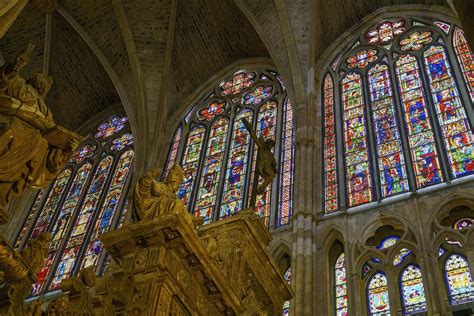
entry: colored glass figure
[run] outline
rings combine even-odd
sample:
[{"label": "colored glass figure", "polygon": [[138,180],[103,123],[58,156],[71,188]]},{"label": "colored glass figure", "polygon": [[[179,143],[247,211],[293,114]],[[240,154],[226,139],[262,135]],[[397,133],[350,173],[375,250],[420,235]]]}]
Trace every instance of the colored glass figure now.
[{"label": "colored glass figure", "polygon": [[445,34],[449,34],[450,28],[451,26],[448,24],[441,21],[434,21],[433,24],[434,24],[444,31]]},{"label": "colored glass figure", "polygon": [[377,249],[381,250],[384,249],[388,248],[396,244],[400,239],[398,236],[389,236],[381,241],[379,245],[378,244]]},{"label": "colored glass figure", "polygon": [[[267,139],[276,140],[276,128],[277,112],[278,110],[276,102],[272,101],[268,101],[260,107],[257,119],[256,133],[258,137],[262,136]],[[256,212],[260,217],[264,218],[265,224],[268,225],[269,223],[272,189],[271,183],[265,190],[263,194],[258,194],[256,198]],[[253,183],[255,169],[257,150],[256,145],[254,148],[252,166],[251,183]],[[252,189],[250,185],[249,192],[249,201],[252,191]],[[259,185],[264,181],[261,177],[259,180]]]},{"label": "colored glass figure", "polygon": [[194,113],[194,110],[197,108],[198,104],[196,104],[192,106],[191,110],[186,114],[185,119],[186,123],[189,123]]},{"label": "colored glass figure", "polygon": [[333,61],[331,64],[331,69],[332,67],[333,71],[336,71],[336,69],[342,57],[342,54],[339,54]]},{"label": "colored glass figure", "polygon": [[436,148],[434,135],[421,80],[419,65],[415,57],[411,55],[400,55],[396,62],[396,69],[397,77],[401,94],[402,105],[408,139],[413,166],[416,179],[417,187],[421,188],[444,181],[440,166],[437,148]]},{"label": "colored glass figure", "polygon": [[62,280],[70,277],[78,259],[82,243],[83,244],[86,237],[86,231],[92,221],[97,209],[98,204],[110,170],[114,159],[110,156],[106,156],[99,164],[96,171],[83,203],[80,208],[79,213],[76,219],[70,235],[66,242],[66,246],[62,252],[62,255],[57,267],[49,289],[53,290],[58,288]]},{"label": "colored glass figure", "polygon": [[367,261],[362,268],[361,274],[362,278],[363,278],[368,275],[368,274],[372,269],[372,267]]},{"label": "colored glass figure", "polygon": [[93,156],[97,147],[96,145],[92,145],[88,144],[75,151],[72,156],[71,161],[72,162],[77,164],[81,164],[84,160]]},{"label": "colored glass figure", "polygon": [[273,90],[273,86],[257,86],[253,91],[248,93],[244,95],[243,102],[246,105],[258,105],[271,96]]},{"label": "colored glass figure", "polygon": [[235,74],[232,80],[223,82],[221,85],[222,92],[221,93],[222,96],[228,96],[234,95],[239,93],[246,88],[252,85],[254,82],[256,74],[252,72],[247,73],[243,72],[238,72],[240,73]]},{"label": "colored glass figure", "polygon": [[[103,246],[99,238],[99,236],[109,231],[112,227],[113,221],[119,211],[118,207],[120,202],[126,194],[125,188],[130,172],[132,163],[134,158],[134,154],[133,150],[128,150],[122,154],[118,161],[111,179],[110,185],[104,199],[97,217],[94,219],[95,223],[91,234],[86,237],[82,242],[86,244],[84,256],[81,262],[77,262],[81,269],[91,266],[97,266],[98,261],[103,251]],[[96,211],[99,206],[98,204]]]},{"label": "colored glass figure", "polygon": [[451,172],[453,177],[457,178],[474,173],[474,162],[473,137],[466,113],[460,99],[458,89],[454,80],[449,62],[446,55],[446,49],[442,46],[430,46],[424,53],[424,60],[437,115],[447,152]]},{"label": "colored glass figure", "polygon": [[201,152],[203,144],[205,128],[200,126],[192,129],[188,136],[184,154],[182,162],[182,166],[184,174],[184,180],[178,191],[178,196],[183,202],[189,208],[189,204],[194,182],[197,176],[197,170],[199,162]]},{"label": "colored glass figure", "polygon": [[372,186],[372,182],[370,169],[369,154],[366,124],[366,120],[360,75],[356,73],[350,73],[343,77],[341,84],[343,111],[343,119],[344,147],[345,151],[344,156],[346,168],[346,179],[348,206],[351,207],[367,203],[373,201]]},{"label": "colored glass figure", "polygon": [[376,272],[369,280],[367,289],[368,305],[368,309],[369,315],[390,315],[389,296],[387,286],[387,279],[384,273],[380,272]]},{"label": "colored glass figure", "polygon": [[377,54],[377,50],[367,50],[363,49],[365,50],[361,50],[354,55],[347,58],[348,67],[351,69],[356,68],[362,69],[368,66],[370,62],[374,62],[378,58]]},{"label": "colored glass figure", "polygon": [[37,211],[39,210],[47,191],[47,189],[41,189],[38,193],[34,203],[31,209],[26,221],[23,226],[21,231],[16,241],[14,246],[15,250],[19,251],[22,243],[35,216]]},{"label": "colored glass figure", "polygon": [[183,127],[179,126],[174,135],[170,150],[169,151],[168,157],[167,159],[166,166],[163,179],[164,178],[166,177],[173,166],[175,165],[178,152],[181,143],[182,135],[182,128]]},{"label": "colored glass figure", "polygon": [[213,210],[216,204],[217,190],[220,179],[221,171],[223,167],[225,149],[226,145],[229,123],[228,118],[220,118],[214,122],[210,130],[209,140],[203,167],[195,208],[195,216],[203,218],[205,223],[211,222],[213,218]]},{"label": "colored glass figure", "polygon": [[123,135],[118,138],[113,140],[112,143],[111,150],[115,151],[119,151],[133,144],[133,137],[131,133],[124,133]]},{"label": "colored glass figure", "polygon": [[331,76],[327,73],[324,83],[324,111],[323,116],[324,122],[323,137],[324,141],[323,145],[324,147],[323,151],[324,159],[323,161],[324,165],[324,207],[325,213],[331,213],[337,211],[338,207],[338,190],[337,167],[337,154],[336,141],[335,118],[334,95],[334,91],[333,82]]},{"label": "colored glass figure", "polygon": [[405,21],[402,19],[398,19],[393,21],[384,21],[380,23],[374,28],[365,33],[369,43],[376,44],[387,44],[391,42],[394,38],[396,36],[403,33],[405,30]]},{"label": "colored glass figure", "polygon": [[447,284],[449,297],[451,305],[459,304],[470,301],[474,300],[474,291],[472,282],[471,273],[467,260],[462,256],[458,254],[453,254],[448,257],[445,263],[445,276]]},{"label": "colored glass figure", "polygon": [[403,299],[402,302],[403,302],[404,314],[410,314],[419,313],[425,311],[427,307],[426,300],[423,283],[422,275],[420,270],[420,268],[412,264],[406,267],[400,274],[400,291]]},{"label": "colored glass figure", "polygon": [[220,209],[219,217],[224,218],[234,214],[242,209],[243,197],[245,190],[247,176],[250,136],[241,120],[245,118],[251,125],[253,121],[253,114],[250,110],[246,110],[239,113],[234,120],[229,156],[227,164],[226,175]]},{"label": "colored glass figure", "polygon": [[473,225],[474,223],[474,219],[470,218],[462,218],[458,220],[453,224],[453,228],[457,230],[462,230],[467,229]]},{"label": "colored glass figure", "polygon": [[335,301],[336,313],[337,316],[348,316],[348,303],[346,273],[346,267],[345,254],[341,253],[337,259],[334,266]]},{"label": "colored glass figure", "polygon": [[124,128],[127,121],[128,121],[128,117],[123,117],[119,115],[115,115],[111,117],[110,117],[108,121],[108,122],[101,124],[97,129],[97,133],[95,134],[95,138],[100,139],[105,139],[111,136]]},{"label": "colored glass figure", "polygon": [[[89,162],[80,168],[77,172],[67,194],[58,216],[51,230],[51,240],[48,252],[48,256],[42,269],[36,274],[37,282],[33,286],[32,295],[38,295],[45,289],[45,283],[50,275],[54,270],[52,266],[58,255],[62,255],[59,252],[61,244],[65,238],[65,235],[72,220],[75,216],[77,206],[84,190],[84,186],[90,174],[92,166]],[[78,254],[70,252],[71,257],[75,256]],[[59,269],[63,267],[58,267]]]},{"label": "colored glass figure", "polygon": [[197,112],[199,112],[198,117],[199,120],[204,121],[202,120],[210,121],[215,117],[221,114],[225,111],[226,101],[221,101],[223,102],[211,102],[207,107],[202,109]]},{"label": "colored glass figure", "polygon": [[438,250],[438,258],[440,258],[446,251],[446,249],[442,247],[441,246]]},{"label": "colored glass figure", "polygon": [[471,100],[474,101],[474,60],[472,52],[468,44],[463,31],[459,28],[455,28],[453,36],[453,43],[458,61],[471,97]]},{"label": "colored glass figure", "polygon": [[390,76],[388,68],[385,64],[377,64],[368,71],[368,76],[370,95],[370,107],[375,135],[379,169],[379,176],[380,180],[382,197],[386,197],[408,191],[409,187],[405,162],[395,108]]},{"label": "colored glass figure", "polygon": [[293,211],[293,191],[294,159],[294,137],[293,114],[292,106],[290,101],[286,98],[283,110],[283,127],[281,141],[280,161],[279,184],[279,199],[278,210],[277,227],[280,227],[289,224]]},{"label": "colored glass figure", "polygon": [[411,33],[408,37],[400,41],[400,47],[402,51],[408,51],[410,50],[415,51],[420,49],[425,45],[431,43],[433,40],[431,32],[427,31],[421,33],[416,31]]},{"label": "colored glass figure", "polygon": [[30,235],[28,239],[36,239],[42,233],[48,230],[48,226],[49,228],[54,215],[56,213],[61,201],[61,197],[63,196],[72,173],[71,169],[68,168],[62,171],[55,180],[54,184],[50,190],[45,202],[44,206],[42,208]]},{"label": "colored glass figure", "polygon": [[[288,316],[289,314],[290,305],[290,301],[285,301],[283,305],[283,311],[282,315],[284,316]],[[289,267],[286,271],[284,275],[284,278],[287,282],[289,285],[291,282],[291,267]]]},{"label": "colored glass figure", "polygon": [[401,248],[403,249],[400,249],[399,253],[394,257],[393,261],[393,265],[396,266],[400,265],[406,257],[412,253],[412,251],[405,248]]}]

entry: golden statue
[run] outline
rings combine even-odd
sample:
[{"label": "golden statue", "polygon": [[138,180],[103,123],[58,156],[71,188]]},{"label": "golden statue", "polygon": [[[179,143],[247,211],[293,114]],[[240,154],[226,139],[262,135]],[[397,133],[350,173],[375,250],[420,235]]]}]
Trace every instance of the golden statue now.
[{"label": "golden statue", "polygon": [[[272,139],[266,139],[262,136],[258,137],[247,120],[244,118],[242,122],[252,138],[258,147],[256,162],[256,170],[254,179],[254,183],[252,185],[252,192],[250,204],[251,207],[255,207],[256,198],[256,194],[263,194],[266,188],[272,181],[278,172],[277,165],[274,155],[273,150],[275,143]],[[258,185],[259,177],[263,177],[263,182],[260,186]]]},{"label": "golden statue", "polygon": [[29,240],[26,248],[20,252],[21,256],[28,266],[30,272],[34,274],[40,270],[43,267],[44,261],[48,256],[49,242],[50,244],[51,238],[49,232],[43,232],[38,236],[37,240]]},{"label": "golden statue", "polygon": [[159,176],[160,172],[157,168],[147,171],[143,177],[138,182],[135,187],[133,201],[136,214],[139,220],[146,220],[155,218],[160,215],[168,213],[175,213],[182,214],[187,212],[183,203],[176,195],[179,188],[183,181],[184,176],[183,171],[179,165],[176,163],[170,171],[164,182],[159,182],[155,179]]},{"label": "golden statue", "polygon": [[53,119],[52,114],[44,99],[53,84],[52,78],[43,74],[35,74],[26,80],[20,75],[20,71],[27,65],[34,46],[30,44],[27,50],[19,55],[13,63],[9,63],[0,69],[0,214],[0,223],[6,221],[6,215],[3,210],[12,197],[22,193],[26,187],[37,188],[45,187],[49,181],[53,180],[70,158],[73,151],[81,140],[80,136],[57,125]]}]

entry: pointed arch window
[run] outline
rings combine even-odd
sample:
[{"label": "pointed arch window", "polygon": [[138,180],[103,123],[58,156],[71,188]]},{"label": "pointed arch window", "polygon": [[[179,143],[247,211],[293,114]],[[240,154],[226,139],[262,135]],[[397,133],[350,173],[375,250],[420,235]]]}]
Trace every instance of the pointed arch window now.
[{"label": "pointed arch window", "polygon": [[425,311],[427,307],[422,275],[419,267],[413,264],[409,264],[400,274],[400,291],[402,296],[402,300],[404,312],[404,314],[410,314],[419,313]]},{"label": "pointed arch window", "polygon": [[[474,64],[471,51],[460,28],[444,22],[408,17],[388,19],[374,25],[364,34],[360,34],[356,44],[337,53],[324,74],[322,86],[323,166],[323,209],[326,214],[374,202],[381,202],[385,199],[474,174],[474,139],[472,133],[473,115],[470,106],[474,93]],[[338,183],[338,174],[341,170],[345,176],[343,183]],[[342,120],[338,122],[335,113],[339,113]],[[457,71],[463,75],[456,77]],[[338,199],[344,195],[346,200]],[[452,46],[446,45],[452,40]],[[451,64],[455,59],[459,63]]]},{"label": "pointed arch window", "polygon": [[[282,315],[284,316],[288,316],[289,315],[290,305],[291,302],[289,301],[285,301],[283,305],[283,311]],[[291,283],[291,266],[285,271],[284,276],[285,281],[289,284]]]},{"label": "pointed arch window", "polygon": [[177,153],[175,160],[168,159],[164,170],[169,170],[175,161],[179,161],[183,167],[185,179],[179,190],[178,195],[193,214],[202,217],[206,223],[230,216],[249,206],[256,163],[257,148],[241,121],[244,117],[253,127],[258,137],[262,137],[275,141],[274,152],[278,167],[278,175],[262,194],[256,196],[256,213],[262,217],[268,226],[279,227],[289,224],[293,211],[294,143],[293,109],[280,75],[273,71],[261,70],[249,71],[241,70],[225,80],[197,102],[179,124],[178,130],[182,129],[182,137],[179,144],[170,149],[169,157],[173,151]]},{"label": "pointed arch window", "polygon": [[28,216],[15,242],[16,249],[21,251],[26,245],[28,240],[37,238],[42,232],[50,232],[52,239],[47,257],[42,268],[37,274],[37,283],[33,284],[32,295],[38,295],[59,289],[61,281],[72,276],[76,276],[81,269],[91,265],[96,267],[96,273],[101,274],[106,255],[102,250],[102,243],[97,239],[99,235],[116,226],[123,215],[123,205],[125,196],[128,190],[128,182],[133,160],[133,139],[127,124],[128,119],[120,115],[114,115],[98,126],[97,131],[87,138],[73,154],[70,161],[49,188],[40,190],[31,208]]},{"label": "pointed arch window", "polygon": [[367,289],[368,311],[369,315],[390,315],[390,309],[388,287],[387,283],[387,279],[384,273],[380,272],[376,272],[369,280],[367,284]]},{"label": "pointed arch window", "polygon": [[347,283],[347,279],[345,254],[341,253],[337,259],[334,265],[334,277],[335,283],[334,281],[335,291],[335,300],[336,314],[337,316],[348,315],[348,302]]},{"label": "pointed arch window", "polygon": [[465,302],[474,300],[474,287],[473,287],[471,271],[467,261],[464,257],[459,254],[453,253],[446,260],[444,265],[444,269],[446,284],[448,289],[448,293],[451,305],[461,304]]}]

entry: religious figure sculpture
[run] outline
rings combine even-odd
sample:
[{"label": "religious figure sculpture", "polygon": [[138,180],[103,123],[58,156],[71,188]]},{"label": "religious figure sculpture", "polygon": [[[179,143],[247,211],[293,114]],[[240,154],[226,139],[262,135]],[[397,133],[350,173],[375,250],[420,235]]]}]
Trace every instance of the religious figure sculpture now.
[{"label": "religious figure sculpture", "polygon": [[157,168],[147,171],[143,177],[138,182],[135,187],[133,201],[136,214],[139,220],[146,220],[155,218],[160,215],[168,213],[188,214],[182,201],[178,198],[176,194],[183,181],[184,177],[183,171],[177,163],[170,171],[165,180],[165,182],[159,182],[155,179],[159,176],[160,172]]},{"label": "religious figure sculpture", "polygon": [[49,244],[51,240],[51,235],[47,232],[42,232],[35,241],[34,239],[29,240],[27,247],[23,250],[20,254],[28,266],[30,270],[33,274],[37,272],[43,267],[44,261],[48,256]]},{"label": "religious figure sculpture", "polygon": [[49,91],[53,82],[52,78],[43,74],[35,74],[26,80],[20,75],[20,71],[27,65],[34,46],[30,44],[27,50],[19,55],[13,63],[8,63],[0,69],[0,219],[0,223],[6,223],[7,216],[3,209],[14,196],[22,193],[26,187],[37,188],[42,188],[50,181],[54,179],[65,164],[70,158],[74,150],[81,140],[80,136],[57,125],[54,120],[44,98]]},{"label": "religious figure sculpture", "polygon": [[[256,171],[253,184],[252,191],[250,206],[255,208],[256,194],[263,194],[267,186],[271,183],[273,179],[276,175],[278,171],[276,162],[273,151],[275,144],[274,140],[270,139],[266,139],[262,136],[258,137],[247,120],[242,118],[242,122],[252,138],[258,147],[256,162]],[[259,177],[263,177],[263,182],[260,186],[258,185]]]}]

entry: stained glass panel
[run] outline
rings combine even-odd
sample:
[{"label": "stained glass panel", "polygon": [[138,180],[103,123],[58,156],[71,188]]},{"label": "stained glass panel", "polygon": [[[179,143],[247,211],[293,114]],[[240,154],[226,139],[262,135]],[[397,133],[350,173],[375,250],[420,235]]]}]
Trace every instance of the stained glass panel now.
[{"label": "stained glass panel", "polygon": [[407,266],[401,273],[400,282],[401,292],[403,300],[404,314],[412,314],[421,312],[426,311],[426,300],[424,290],[422,275],[420,269],[416,266],[412,264]]},{"label": "stained glass panel", "polygon": [[474,100],[474,60],[472,52],[469,46],[462,30],[458,28],[455,28],[453,36],[453,44],[456,52],[457,58],[470,94],[472,102]]},{"label": "stained glass panel", "polygon": [[243,102],[246,105],[251,105],[255,106],[260,104],[262,102],[267,99],[271,96],[273,90],[273,86],[258,86],[250,92],[244,95]]},{"label": "stained glass panel", "polygon": [[422,32],[418,32],[416,31],[411,33],[408,37],[400,41],[400,47],[402,51],[407,51],[411,50],[413,51],[420,50],[423,46],[432,42],[433,41],[432,34],[432,33],[428,31]]},{"label": "stained glass panel", "polygon": [[66,246],[62,252],[62,255],[50,286],[50,290],[58,288],[62,280],[70,277],[78,257],[80,249],[85,239],[86,231],[93,218],[99,202],[100,197],[106,182],[108,174],[112,166],[113,160],[112,156],[106,156],[99,164],[87,193],[83,203],[80,208],[79,213],[76,219],[70,235],[66,242]]},{"label": "stained glass panel", "polygon": [[373,198],[372,193],[372,182],[370,168],[368,144],[366,125],[366,120],[360,75],[356,73],[348,73],[343,79],[341,83],[343,114],[344,147],[345,151],[346,181],[348,201],[349,207],[355,206],[371,202]]},{"label": "stained glass panel", "polygon": [[368,295],[368,307],[369,315],[390,315],[389,297],[387,285],[387,279],[384,273],[380,272],[376,272],[369,280],[367,289]]},{"label": "stained glass panel", "polygon": [[67,194],[58,216],[54,223],[51,233],[51,240],[48,252],[48,256],[43,267],[36,275],[37,279],[37,283],[34,283],[32,293],[35,295],[40,294],[43,290],[46,281],[52,271],[51,268],[57,257],[59,254],[60,246],[63,241],[69,226],[75,216],[77,206],[84,190],[86,182],[89,176],[92,166],[89,162],[78,169],[71,186]]},{"label": "stained glass panel", "polygon": [[453,177],[457,178],[474,173],[474,162],[473,137],[466,113],[460,99],[458,90],[451,72],[451,69],[444,46],[430,46],[424,53],[424,60],[437,115],[447,152],[450,167]]},{"label": "stained glass panel", "polygon": [[440,28],[446,33],[444,34],[448,34],[450,29],[450,25],[441,21],[434,21],[433,24],[434,24]]},{"label": "stained glass panel", "polygon": [[449,295],[451,304],[454,305],[474,300],[474,293],[472,281],[471,272],[468,263],[465,258],[458,254],[453,254],[448,257],[445,263],[445,277],[447,282],[448,290]]},{"label": "stained glass panel", "polygon": [[218,185],[220,181],[220,176],[223,165],[229,122],[227,118],[219,118],[211,126],[207,149],[202,171],[201,179],[198,191],[195,208],[195,216],[203,218],[205,223],[208,223],[213,220],[213,210],[216,204],[217,192]]},{"label": "stained glass panel", "polygon": [[[283,316],[288,316],[289,314],[290,305],[290,301],[285,301],[283,307]],[[291,282],[291,267],[289,267],[286,271],[284,275],[284,278],[287,282],[289,285]]]},{"label": "stained glass panel", "polygon": [[401,19],[399,19],[392,21],[384,21],[380,23],[374,28],[365,33],[369,43],[385,45],[391,42],[396,35],[402,34],[405,30],[405,21]]},{"label": "stained glass panel", "polygon": [[394,258],[393,261],[393,265],[396,266],[400,265],[406,257],[412,253],[412,251],[405,248],[402,248]]},{"label": "stained glass panel", "polygon": [[111,150],[115,151],[119,151],[133,144],[133,138],[132,134],[128,132],[129,133],[125,133],[118,138],[114,139],[112,142]]},{"label": "stained glass panel", "polygon": [[183,202],[188,208],[189,204],[191,195],[193,188],[194,181],[197,175],[197,170],[199,162],[201,152],[203,145],[205,128],[200,126],[192,129],[188,136],[184,154],[182,162],[182,167],[184,174],[184,179],[183,183],[180,187],[178,193],[178,197],[183,200]]},{"label": "stained glass panel", "polygon": [[230,150],[227,166],[226,178],[224,184],[224,188],[220,210],[219,217],[222,218],[235,214],[242,209],[243,197],[245,190],[247,177],[249,145],[250,143],[250,136],[241,120],[245,118],[251,125],[253,121],[253,114],[249,109],[238,114],[234,120]]},{"label": "stained glass panel", "polygon": [[415,57],[411,55],[401,55],[396,62],[396,70],[401,96],[406,129],[408,136],[411,155],[416,179],[417,187],[420,188],[439,183],[443,181],[443,176],[441,170],[431,122],[428,112],[427,105],[423,90],[418,63]]},{"label": "stained glass panel", "polygon": [[324,159],[323,161],[324,165],[324,178],[323,182],[324,188],[324,209],[326,213],[331,213],[337,211],[338,207],[338,192],[337,169],[337,158],[336,139],[335,120],[334,91],[333,82],[331,76],[327,73],[324,83],[324,111],[323,115],[324,123],[324,147],[323,151]]},{"label": "stained glass panel", "polygon": [[165,169],[164,176],[165,177],[167,176],[169,172],[176,162],[178,151],[181,143],[182,133],[182,128],[180,125],[177,130],[175,132],[171,146],[168,156]]},{"label": "stained glass panel", "polygon": [[96,145],[92,145],[88,144],[75,151],[72,156],[71,161],[72,162],[77,164],[81,164],[86,158],[89,158],[93,156],[97,147]]},{"label": "stained glass panel", "polygon": [[100,139],[105,139],[123,129],[128,119],[127,117],[123,117],[119,115],[115,115],[111,117],[110,117],[108,121],[100,125],[99,126],[95,135],[95,138]]},{"label": "stained glass panel", "polygon": [[39,210],[47,191],[47,189],[41,189],[38,193],[34,203],[20,233],[14,246],[15,250],[19,251],[21,245],[24,240],[26,234],[38,210]]},{"label": "stained glass panel", "polygon": [[215,117],[223,113],[224,113],[226,104],[225,100],[220,102],[212,102],[206,107],[200,110],[199,109],[199,114],[198,119],[202,121],[204,120],[206,121],[210,121]]},{"label": "stained glass panel", "polygon": [[462,230],[467,229],[473,225],[474,223],[474,219],[470,218],[462,218],[458,220],[453,224],[453,228],[457,230]]},{"label": "stained glass panel", "polygon": [[223,82],[221,85],[222,92],[221,93],[222,96],[233,95],[239,93],[244,89],[250,86],[254,83],[254,81],[256,74],[252,72],[247,73],[243,72],[238,72],[240,73],[235,74],[232,80]]},{"label": "stained glass panel", "polygon": [[[257,119],[256,133],[258,137],[263,137],[266,139],[276,140],[276,129],[277,111],[278,111],[276,102],[272,101],[268,101],[260,107]],[[265,220],[266,225],[268,225],[270,212],[272,189],[271,183],[265,190],[263,194],[257,194],[256,201],[256,213]],[[254,178],[256,157],[257,153],[256,146],[254,148],[253,157],[251,181],[252,184]],[[250,184],[249,193],[249,201],[250,199],[252,188]],[[259,180],[259,185],[264,181],[261,177]]]},{"label": "stained glass panel", "polygon": [[378,244],[377,249],[385,249],[390,247],[396,244],[400,239],[398,236],[389,236],[381,241],[379,245]]},{"label": "stained glass panel", "polygon": [[108,191],[106,194],[97,217],[95,219],[95,223],[91,234],[82,241],[86,245],[84,257],[81,264],[80,262],[81,269],[91,266],[96,266],[103,250],[103,246],[99,239],[100,235],[110,230],[117,213],[121,211],[118,208],[120,202],[126,194],[125,186],[130,173],[132,163],[134,158],[134,154],[133,150],[128,150],[121,155],[113,174]]},{"label": "stained glass panel", "polygon": [[363,68],[367,67],[370,63],[375,61],[378,57],[377,54],[377,50],[370,49],[372,50],[361,50],[347,59],[348,66],[350,69],[355,68],[363,69]]},{"label": "stained glass panel", "polygon": [[283,110],[283,124],[281,142],[280,161],[279,184],[279,199],[278,210],[277,227],[289,224],[293,211],[293,186],[294,164],[294,138],[293,115],[292,106],[290,100],[286,98]]},{"label": "stained glass panel", "polygon": [[339,257],[338,257],[334,266],[335,291],[335,298],[336,316],[344,316],[348,315],[348,306],[346,272],[346,267],[345,254],[341,253]]},{"label": "stained glass panel", "polygon": [[394,103],[393,93],[390,76],[388,68],[385,64],[377,64],[368,71],[368,76],[370,95],[370,110],[372,114],[373,123],[376,142],[376,149],[378,158],[380,182],[382,197],[387,197],[398,193],[407,192],[409,189],[406,167]]}]

